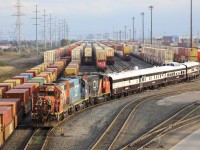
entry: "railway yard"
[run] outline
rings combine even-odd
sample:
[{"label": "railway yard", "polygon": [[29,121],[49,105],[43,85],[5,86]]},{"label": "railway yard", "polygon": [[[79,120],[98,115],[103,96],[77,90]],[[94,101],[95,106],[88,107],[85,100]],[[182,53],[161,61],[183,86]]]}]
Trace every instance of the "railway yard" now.
[{"label": "railway yard", "polygon": [[[0,143],[3,150],[22,149],[31,150],[42,149],[47,150],[52,149],[68,149],[72,150],[83,149],[168,149],[172,148],[180,141],[196,130],[200,128],[200,84],[199,75],[200,67],[198,61],[198,50],[157,46],[155,45],[141,45],[137,43],[120,43],[112,41],[98,41],[91,43],[80,41],[68,46],[57,49],[44,52],[44,63],[29,69],[17,76],[7,79],[0,84],[0,107],[2,120],[1,124],[3,129],[0,133],[1,139]],[[184,60],[178,60],[179,51],[188,51],[187,56]]]},{"label": "railway yard", "polygon": [[[71,119],[65,121],[59,124],[56,128],[52,130],[47,139],[45,145],[45,149],[57,149],[59,144],[59,149],[119,149],[125,147],[130,144],[133,143],[132,146],[127,146],[127,149],[137,149],[157,136],[157,135],[168,134],[167,137],[174,132],[178,133],[181,130],[190,130],[192,123],[186,120],[195,116],[199,117],[199,105],[195,105],[194,103],[197,99],[197,95],[199,95],[198,87],[199,81],[196,82],[170,86],[170,88],[163,88],[153,91],[148,91],[144,93],[117,100],[117,101],[88,110]],[[159,148],[168,149],[177,143],[177,139],[170,141],[171,139],[164,137],[162,138],[157,138],[162,140],[162,147],[160,147],[160,143],[156,143],[158,140],[154,143],[148,146],[148,148]],[[184,119],[186,122],[185,127],[179,129],[172,132],[170,125],[175,125],[178,121],[176,129],[184,123]],[[193,118],[194,126],[191,128],[199,128],[199,118]],[[152,134],[152,137],[146,141],[141,138]],[[189,88],[193,86],[197,87],[193,90]],[[175,89],[181,89],[180,91]],[[192,95],[196,95],[193,98]]]}]

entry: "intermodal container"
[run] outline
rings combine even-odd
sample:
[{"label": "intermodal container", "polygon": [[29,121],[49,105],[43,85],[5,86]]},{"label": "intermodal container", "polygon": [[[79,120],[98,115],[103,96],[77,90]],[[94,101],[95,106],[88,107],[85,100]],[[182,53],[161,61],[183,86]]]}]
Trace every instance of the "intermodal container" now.
[{"label": "intermodal container", "polygon": [[21,84],[27,82],[27,77],[23,76],[15,76],[11,79],[20,79],[21,80]]},{"label": "intermodal container", "polygon": [[13,117],[19,113],[21,109],[21,103],[19,98],[15,98],[17,99],[0,99],[0,110],[2,106],[3,107],[11,107],[12,109],[12,113]]},{"label": "intermodal container", "polygon": [[36,70],[28,70],[24,72],[27,73],[32,73],[34,78],[38,73],[38,71]]},{"label": "intermodal container", "polygon": [[49,74],[50,78],[52,82],[56,81],[57,77],[55,70],[51,69],[47,69],[42,73],[46,73]]},{"label": "intermodal container", "polygon": [[12,84],[13,83],[0,83],[0,87],[5,87],[7,92],[9,89],[10,91]]},{"label": "intermodal container", "polygon": [[30,80],[31,80],[32,76],[33,78],[32,74],[28,73],[21,73],[20,76],[24,76],[27,77],[27,81]]},{"label": "intermodal container", "polygon": [[22,84],[22,83],[21,79],[8,79],[11,81],[16,81],[16,85],[18,85]]},{"label": "intermodal container", "polygon": [[37,77],[41,77],[45,78],[47,83],[51,83],[51,81],[49,75],[44,73],[39,73],[41,74],[37,75]]},{"label": "intermodal container", "polygon": [[31,98],[32,97],[35,90],[35,85],[33,84],[20,84],[22,85],[15,86],[14,89],[28,89],[29,90],[29,94]]},{"label": "intermodal container", "polygon": [[20,98],[21,104],[21,105],[25,105],[28,104],[29,100],[29,96],[30,98],[29,94],[29,90],[27,89],[12,89],[8,91],[3,95],[6,95],[2,98]]},{"label": "intermodal container", "polygon": [[38,89],[40,87],[40,83],[36,82],[32,82],[28,83],[29,82],[23,84],[26,85],[34,85],[35,89]]},{"label": "intermodal container", "polygon": [[47,75],[48,77],[48,81],[46,82],[51,83],[53,82],[53,73],[51,72],[41,72],[41,75]]},{"label": "intermodal container", "polygon": [[53,76],[53,81],[56,81],[58,77],[58,68],[48,68],[44,71],[51,72],[52,72]]},{"label": "intermodal container", "polygon": [[2,128],[3,126],[3,128],[7,126],[12,120],[12,115],[13,117],[12,112],[12,108],[10,107],[1,107],[0,110],[0,124]]},{"label": "intermodal container", "polygon": [[41,86],[42,86],[47,83],[45,78],[41,77],[35,77],[33,78],[27,82],[29,83],[36,82],[37,84],[37,81],[40,85]]},{"label": "intermodal container", "polygon": [[8,88],[4,87],[0,87],[0,98],[3,98],[4,95],[7,90],[6,89]]},{"label": "intermodal container", "polygon": [[7,140],[14,130],[14,120],[15,119],[11,120],[7,126],[5,126],[4,131],[4,140]]},{"label": "intermodal container", "polygon": [[11,90],[15,85],[16,87],[16,81],[10,80],[6,80],[2,82],[5,83],[11,83]]}]

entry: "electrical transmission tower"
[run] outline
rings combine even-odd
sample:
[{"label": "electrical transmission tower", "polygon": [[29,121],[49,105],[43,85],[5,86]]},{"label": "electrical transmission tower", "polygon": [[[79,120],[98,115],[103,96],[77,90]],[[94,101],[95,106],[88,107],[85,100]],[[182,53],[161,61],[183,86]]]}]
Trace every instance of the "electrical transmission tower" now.
[{"label": "electrical transmission tower", "polygon": [[69,39],[68,35],[69,37],[69,29],[67,21],[66,23],[66,39]]},{"label": "electrical transmission tower", "polygon": [[16,16],[17,17],[16,22],[15,32],[17,44],[18,46],[18,50],[20,50],[22,35],[23,24],[22,21],[22,16],[24,16],[24,15],[21,10],[22,7],[21,0],[16,0],[16,2],[15,7],[17,8],[16,13],[12,16]]},{"label": "electrical transmission tower", "polygon": [[44,29],[44,48],[46,51],[46,18],[47,14],[46,16],[46,10],[44,10],[44,15],[43,13],[44,20],[43,21],[44,27],[43,25]]},{"label": "electrical transmission tower", "polygon": [[38,47],[38,25],[41,25],[39,24],[38,23],[38,19],[42,19],[40,18],[38,18],[38,11],[39,13],[38,9],[38,5],[35,5],[36,9],[36,11],[34,11],[36,16],[36,18],[32,18],[36,20],[34,21],[36,21],[34,25],[36,26],[36,46],[37,54],[39,54]]}]

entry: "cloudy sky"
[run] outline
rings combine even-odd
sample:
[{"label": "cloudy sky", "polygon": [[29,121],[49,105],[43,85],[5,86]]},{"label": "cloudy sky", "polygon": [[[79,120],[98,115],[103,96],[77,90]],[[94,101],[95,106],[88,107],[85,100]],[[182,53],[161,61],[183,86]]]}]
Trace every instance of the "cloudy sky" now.
[{"label": "cloudy sky", "polygon": [[[32,19],[35,15],[33,11],[35,11],[35,6],[33,5],[38,5],[39,17],[42,18],[43,10],[46,9],[47,14],[53,13],[51,14],[54,19],[61,20],[66,19],[69,25],[70,33],[71,37],[75,37],[77,35],[85,35],[90,33],[95,34],[99,33],[102,34],[106,32],[113,33],[113,31],[117,31],[121,30],[124,31],[124,26],[126,25],[128,30],[132,28],[132,17],[135,17],[135,22],[136,36],[137,38],[141,37],[142,19],[140,13],[143,12],[145,13],[145,37],[149,37],[150,21],[150,10],[147,8],[151,5],[155,6],[154,7],[153,12],[153,36],[168,35],[189,35],[190,31],[190,0],[21,0],[22,6],[22,12],[26,15],[22,17],[23,25],[23,34],[24,38],[29,39],[35,39],[35,33],[34,20]],[[12,38],[15,27],[16,17],[12,16],[16,13],[14,6],[17,0],[0,0],[0,17],[1,21],[0,26],[0,39],[5,38]],[[200,30],[200,25],[199,27],[200,19],[200,0],[193,0],[193,3],[194,35],[197,35]],[[41,25],[39,27],[39,38],[42,39],[42,20],[38,21]]]}]

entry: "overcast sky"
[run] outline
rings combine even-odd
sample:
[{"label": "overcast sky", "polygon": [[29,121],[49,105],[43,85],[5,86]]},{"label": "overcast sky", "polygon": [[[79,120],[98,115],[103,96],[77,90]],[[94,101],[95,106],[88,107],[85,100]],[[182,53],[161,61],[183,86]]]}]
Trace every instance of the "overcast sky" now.
[{"label": "overcast sky", "polygon": [[[102,34],[106,32],[111,32],[120,30],[124,31],[124,26],[127,25],[127,30],[132,29],[132,17],[135,17],[135,21],[136,37],[141,37],[142,18],[140,14],[141,12],[145,12],[145,37],[149,36],[148,30],[150,30],[150,10],[147,8],[151,5],[155,6],[154,7],[153,12],[153,36],[166,35],[189,35],[190,31],[190,0],[25,0],[21,0],[22,6],[22,12],[26,15],[22,18],[23,24],[23,34],[26,39],[35,39],[35,27],[32,25],[35,23],[33,19],[35,15],[33,11],[35,11],[35,6],[33,5],[38,5],[39,17],[42,18],[43,10],[46,9],[47,14],[52,13],[52,17],[58,19],[56,21],[66,19],[68,22],[71,35],[85,35],[91,33],[95,34],[99,33]],[[15,28],[16,17],[12,16],[16,13],[14,6],[17,0],[0,0],[0,17],[1,21],[0,26],[0,39],[5,38],[11,38],[13,32]],[[194,36],[200,31],[200,25],[199,27],[200,19],[200,0],[193,0],[193,24]],[[42,39],[42,20],[40,20],[39,34],[39,38]]]}]

